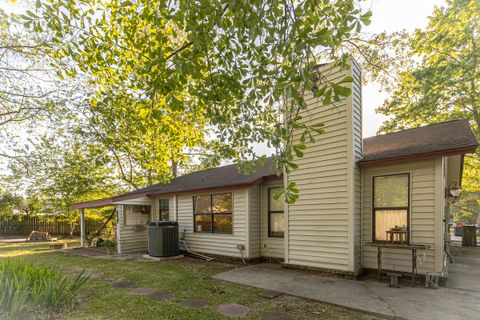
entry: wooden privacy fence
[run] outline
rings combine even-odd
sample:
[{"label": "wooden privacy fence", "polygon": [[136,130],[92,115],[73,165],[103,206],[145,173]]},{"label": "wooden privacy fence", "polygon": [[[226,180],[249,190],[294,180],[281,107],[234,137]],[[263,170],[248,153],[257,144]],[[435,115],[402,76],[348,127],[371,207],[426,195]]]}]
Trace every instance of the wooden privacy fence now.
[{"label": "wooden privacy fence", "polygon": [[[5,235],[23,235],[27,236],[32,230],[43,232],[47,232],[54,235],[69,234],[71,230],[71,225],[69,222],[55,221],[48,221],[34,217],[13,217],[11,218],[0,218],[0,236]],[[103,221],[85,219],[85,230],[87,235],[96,231],[103,225]],[[77,222],[74,226],[74,235],[80,235],[80,229]]]}]

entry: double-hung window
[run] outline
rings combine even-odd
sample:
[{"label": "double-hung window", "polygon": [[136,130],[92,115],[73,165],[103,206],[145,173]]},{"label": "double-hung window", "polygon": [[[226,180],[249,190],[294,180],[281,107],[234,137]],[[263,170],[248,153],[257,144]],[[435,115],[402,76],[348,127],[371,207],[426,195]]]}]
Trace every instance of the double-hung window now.
[{"label": "double-hung window", "polygon": [[400,229],[406,231],[406,241],[409,242],[410,227],[409,224],[409,213],[410,175],[407,173],[403,174],[387,175],[373,177],[373,206],[372,237],[373,241],[388,241],[388,231],[395,229]]},{"label": "double-hung window", "polygon": [[197,232],[215,233],[232,234],[233,229],[232,224],[233,221],[232,216],[233,210],[232,193],[223,193],[221,194],[214,194],[194,196],[193,199],[194,223],[194,231]]},{"label": "double-hung window", "polygon": [[164,221],[168,221],[169,219],[169,200],[168,198],[166,199],[159,199],[159,216],[160,220]]},{"label": "double-hung window", "polygon": [[275,199],[275,193],[279,192],[281,188],[280,187],[268,188],[268,233],[269,237],[280,237],[280,238],[284,237],[284,201],[285,203],[284,193],[277,199]]}]

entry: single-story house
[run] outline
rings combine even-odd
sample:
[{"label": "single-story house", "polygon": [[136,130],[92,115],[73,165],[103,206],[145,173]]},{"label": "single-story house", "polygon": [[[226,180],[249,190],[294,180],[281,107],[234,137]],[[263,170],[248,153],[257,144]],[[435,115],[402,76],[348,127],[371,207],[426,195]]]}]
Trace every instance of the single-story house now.
[{"label": "single-story house", "polygon": [[[143,227],[147,222],[160,219],[178,221],[180,234],[190,250],[207,255],[253,260],[264,258],[280,261],[288,266],[326,270],[356,275],[364,269],[377,269],[379,261],[384,269],[409,273],[412,269],[411,251],[400,249],[418,246],[418,255],[415,259],[419,273],[433,272],[446,274],[446,219],[452,185],[457,190],[461,184],[464,154],[474,152],[478,145],[467,120],[456,120],[362,139],[362,105],[361,70],[353,60],[349,71],[323,65],[323,72],[329,81],[339,81],[346,76],[353,76],[352,94],[347,98],[330,106],[323,106],[317,98],[310,94],[306,98],[308,109],[302,112],[303,121],[325,124],[325,133],[305,150],[304,157],[295,160],[299,167],[288,174],[276,175],[271,169],[271,160],[253,173],[245,175],[232,165],[194,172],[176,178],[167,184],[158,184],[111,198],[76,204],[74,208],[81,209],[110,205],[117,206],[117,253],[146,252],[148,247],[147,231]],[[298,200],[290,205],[274,197],[275,191],[293,181],[300,191]],[[293,132],[294,143],[300,138],[300,132]],[[380,259],[378,245],[384,245]]]}]

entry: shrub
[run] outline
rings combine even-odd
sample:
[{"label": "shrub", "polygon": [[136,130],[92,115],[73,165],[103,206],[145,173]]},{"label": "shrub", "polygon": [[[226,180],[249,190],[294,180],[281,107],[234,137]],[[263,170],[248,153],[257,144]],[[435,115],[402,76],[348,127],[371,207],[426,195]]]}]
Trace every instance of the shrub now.
[{"label": "shrub", "polygon": [[26,311],[27,307],[33,307],[48,308],[54,311],[59,311],[71,305],[74,299],[76,291],[90,278],[82,272],[73,281],[61,272],[54,269],[42,267],[34,267],[29,263],[21,261],[8,260],[0,261],[0,311],[11,318],[18,317],[22,311]]},{"label": "shrub", "polygon": [[115,246],[115,242],[112,240],[105,240],[101,241],[98,245],[99,247],[108,248],[114,248]]}]

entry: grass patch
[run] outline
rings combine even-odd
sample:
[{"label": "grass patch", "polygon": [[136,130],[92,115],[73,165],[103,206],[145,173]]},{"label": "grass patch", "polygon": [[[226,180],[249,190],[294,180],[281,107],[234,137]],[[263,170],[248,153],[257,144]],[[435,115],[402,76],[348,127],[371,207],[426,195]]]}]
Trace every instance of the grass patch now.
[{"label": "grass patch", "polygon": [[[347,319],[370,320],[379,318],[337,307],[327,305],[317,302],[284,295],[272,300],[262,298],[258,289],[211,279],[212,275],[238,266],[213,261],[209,262],[188,258],[163,262],[122,261],[75,256],[51,251],[46,243],[31,244],[23,243],[8,244],[0,242],[0,259],[6,256],[18,261],[31,261],[35,266],[46,267],[55,267],[74,278],[84,269],[93,277],[79,290],[75,308],[66,313],[57,317],[63,319],[183,319],[187,320],[216,319],[227,319],[216,312],[218,305],[226,303],[236,303],[244,305],[252,310],[245,319],[259,319],[260,312],[279,312],[286,313],[297,319]],[[110,278],[135,281],[137,287],[145,287],[154,288],[158,293],[171,292],[176,296],[173,300],[161,302],[151,301],[147,296],[133,296],[128,294],[129,289],[116,289],[111,287],[111,282],[101,281]],[[203,299],[209,302],[208,308],[197,310],[182,307],[178,303],[185,299]],[[70,242],[69,247],[77,243]],[[35,318],[34,314],[29,318]]]},{"label": "grass patch", "polygon": [[49,314],[62,311],[70,306],[74,300],[76,293],[89,278],[81,273],[72,280],[59,271],[55,269],[47,267],[33,267],[31,263],[20,260],[13,260],[7,259],[0,262],[0,312],[11,318],[24,318],[23,314],[28,314],[35,310],[36,313]]}]

